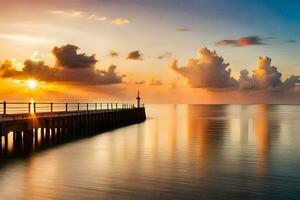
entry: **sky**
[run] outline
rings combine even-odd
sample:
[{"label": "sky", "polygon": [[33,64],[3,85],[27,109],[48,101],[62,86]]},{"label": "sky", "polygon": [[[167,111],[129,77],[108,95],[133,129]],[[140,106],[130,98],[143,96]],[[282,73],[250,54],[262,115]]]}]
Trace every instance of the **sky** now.
[{"label": "sky", "polygon": [[[2,86],[0,90],[1,99],[32,99],[46,101],[50,98],[61,100],[77,100],[130,101],[134,100],[137,90],[140,90],[144,101],[148,103],[298,103],[300,95],[298,86],[300,71],[299,67],[300,63],[300,14],[297,9],[300,5],[300,1],[260,0],[245,1],[239,0],[104,0],[74,0],[70,1],[46,0],[23,0],[5,1],[1,0],[0,13],[0,82]],[[29,86],[33,79],[37,84],[33,87]]]}]

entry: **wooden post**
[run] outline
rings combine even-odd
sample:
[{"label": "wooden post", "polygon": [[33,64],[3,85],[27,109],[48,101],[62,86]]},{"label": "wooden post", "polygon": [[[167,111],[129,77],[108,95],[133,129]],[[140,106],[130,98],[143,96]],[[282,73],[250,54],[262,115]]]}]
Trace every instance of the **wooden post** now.
[{"label": "wooden post", "polygon": [[80,103],[77,103],[77,111],[80,111]]},{"label": "wooden post", "polygon": [[4,101],[3,104],[3,115],[6,115],[6,101]]},{"label": "wooden post", "polygon": [[50,111],[53,112],[53,103],[50,103]]},{"label": "wooden post", "polygon": [[95,103],[95,110],[97,110],[97,103]]},{"label": "wooden post", "polygon": [[65,111],[68,112],[68,103],[66,103],[65,107]]},{"label": "wooden post", "polygon": [[28,103],[28,112],[30,115],[31,111],[31,103]]},{"label": "wooden post", "polygon": [[34,111],[35,114],[36,112],[36,103],[33,103]]},{"label": "wooden post", "polygon": [[89,103],[87,103],[87,112],[89,109]]}]

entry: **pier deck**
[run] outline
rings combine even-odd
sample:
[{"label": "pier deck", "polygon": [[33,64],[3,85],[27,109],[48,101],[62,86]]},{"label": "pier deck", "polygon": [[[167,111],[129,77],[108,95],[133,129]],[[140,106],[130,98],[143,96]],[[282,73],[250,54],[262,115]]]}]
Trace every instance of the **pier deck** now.
[{"label": "pier deck", "polygon": [[20,154],[31,152],[33,148],[38,149],[46,146],[59,144],[76,139],[100,133],[104,131],[141,122],[146,119],[145,109],[143,105],[138,107],[133,104],[107,103],[33,103],[11,103],[3,102],[0,118],[0,153],[6,152],[8,148],[8,142],[9,134],[12,134],[13,149]]}]

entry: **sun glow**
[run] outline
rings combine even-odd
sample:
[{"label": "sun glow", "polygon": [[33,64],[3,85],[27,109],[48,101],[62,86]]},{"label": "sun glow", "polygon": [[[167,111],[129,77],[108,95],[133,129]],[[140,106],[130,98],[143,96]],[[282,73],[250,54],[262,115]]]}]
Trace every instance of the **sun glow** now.
[{"label": "sun glow", "polygon": [[37,85],[36,81],[32,79],[31,79],[27,81],[27,86],[32,89],[35,89]]}]

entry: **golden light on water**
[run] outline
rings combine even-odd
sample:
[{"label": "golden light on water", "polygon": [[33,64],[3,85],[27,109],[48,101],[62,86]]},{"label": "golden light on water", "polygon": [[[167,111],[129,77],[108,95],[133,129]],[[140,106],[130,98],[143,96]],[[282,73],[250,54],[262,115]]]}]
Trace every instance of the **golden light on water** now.
[{"label": "golden light on water", "polygon": [[37,85],[36,81],[32,79],[31,79],[27,81],[27,86],[32,89],[35,89]]}]

